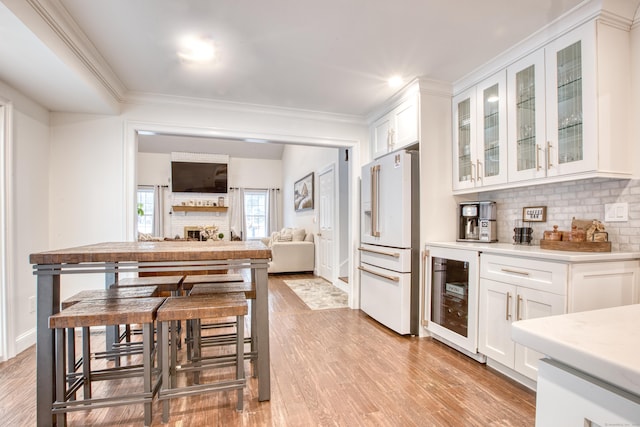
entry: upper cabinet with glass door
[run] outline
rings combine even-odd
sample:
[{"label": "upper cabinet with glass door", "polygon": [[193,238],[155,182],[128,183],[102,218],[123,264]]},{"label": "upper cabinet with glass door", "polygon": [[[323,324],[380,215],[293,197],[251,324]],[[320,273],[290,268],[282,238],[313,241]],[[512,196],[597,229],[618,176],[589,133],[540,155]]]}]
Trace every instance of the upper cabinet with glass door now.
[{"label": "upper cabinet with glass door", "polygon": [[545,125],[545,82],[544,51],[540,50],[516,62],[507,69],[508,115],[509,178],[509,182],[546,177],[545,148],[546,144]]},{"label": "upper cabinet with glass door", "polygon": [[453,98],[453,106],[454,125],[453,134],[453,190],[459,190],[503,183],[507,181],[507,169],[506,148],[507,136],[506,125],[507,121],[506,110],[506,81],[504,72],[501,72]]},{"label": "upper cabinet with glass door", "polygon": [[628,178],[633,176],[633,165],[628,154],[631,150],[631,139],[629,133],[629,88],[630,76],[629,49],[630,39],[628,31],[600,20],[591,20],[555,39],[543,47],[512,63],[507,69],[508,152],[508,183],[543,180],[547,182],[594,177],[613,177]]},{"label": "upper cabinet with glass door", "polygon": [[458,95],[453,98],[453,190],[475,188],[477,183],[476,156],[476,91],[475,87]]},{"label": "upper cabinet with glass door", "polygon": [[509,100],[509,145],[510,149],[509,166],[509,178],[510,182],[596,171],[598,150],[596,134],[597,128],[595,83],[595,24],[587,24],[569,33],[512,65],[507,69]]},{"label": "upper cabinet with glass door", "polygon": [[556,40],[545,48],[547,95],[547,116],[546,173],[548,177],[597,170],[598,143],[597,138],[598,128],[596,82],[596,44],[595,23],[582,27]]},{"label": "upper cabinet with glass door", "polygon": [[478,183],[484,186],[505,183],[507,179],[507,133],[506,94],[506,73],[502,71],[480,83],[477,87],[476,96],[477,102],[477,115],[480,121],[478,125],[476,168],[478,172]]}]

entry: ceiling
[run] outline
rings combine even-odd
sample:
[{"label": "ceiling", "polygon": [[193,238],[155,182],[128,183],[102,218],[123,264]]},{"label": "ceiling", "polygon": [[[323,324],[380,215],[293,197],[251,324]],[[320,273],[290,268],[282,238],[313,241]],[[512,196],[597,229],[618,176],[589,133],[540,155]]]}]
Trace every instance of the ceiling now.
[{"label": "ceiling", "polygon": [[[575,6],[583,0],[348,0],[299,1],[289,0],[250,1],[243,0],[0,0],[0,79],[53,111],[116,113],[118,104],[136,96],[163,95],[342,114],[363,118],[399,89],[389,88],[385,81],[392,75],[400,75],[408,82],[416,77],[455,82]],[[178,39],[187,34],[203,35],[214,39],[220,54],[215,63],[198,67],[181,61],[176,55]]]}]

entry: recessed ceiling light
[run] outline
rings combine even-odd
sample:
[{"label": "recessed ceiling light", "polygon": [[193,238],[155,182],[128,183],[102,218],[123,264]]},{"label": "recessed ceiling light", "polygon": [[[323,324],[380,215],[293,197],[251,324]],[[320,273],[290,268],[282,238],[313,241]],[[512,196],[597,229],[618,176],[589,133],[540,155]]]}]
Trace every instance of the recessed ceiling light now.
[{"label": "recessed ceiling light", "polygon": [[207,62],[213,60],[216,54],[214,43],[211,39],[202,37],[185,37],[182,41],[180,50],[178,51],[178,55],[182,60],[192,62]]},{"label": "recessed ceiling light", "polygon": [[401,86],[403,82],[403,80],[401,76],[396,75],[389,78],[387,82],[388,82],[389,87],[394,88]]}]

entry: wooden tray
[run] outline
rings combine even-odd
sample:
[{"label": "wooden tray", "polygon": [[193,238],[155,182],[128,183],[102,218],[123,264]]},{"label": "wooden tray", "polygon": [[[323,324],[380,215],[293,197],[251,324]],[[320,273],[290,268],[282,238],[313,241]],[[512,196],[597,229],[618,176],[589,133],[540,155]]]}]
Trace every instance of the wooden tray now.
[{"label": "wooden tray", "polygon": [[611,252],[611,242],[581,242],[561,241],[541,240],[540,245],[541,249],[568,251],[593,252]]}]

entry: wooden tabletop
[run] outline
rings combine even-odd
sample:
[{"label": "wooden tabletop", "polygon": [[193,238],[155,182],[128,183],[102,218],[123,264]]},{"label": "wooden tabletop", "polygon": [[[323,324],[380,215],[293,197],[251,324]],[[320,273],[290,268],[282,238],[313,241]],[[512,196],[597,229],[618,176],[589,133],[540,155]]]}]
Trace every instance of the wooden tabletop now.
[{"label": "wooden tabletop", "polygon": [[121,262],[125,261],[146,262],[199,261],[239,259],[271,259],[271,250],[260,241],[162,241],[158,242],[108,242],[30,254],[30,264],[52,264],[98,262]]}]

